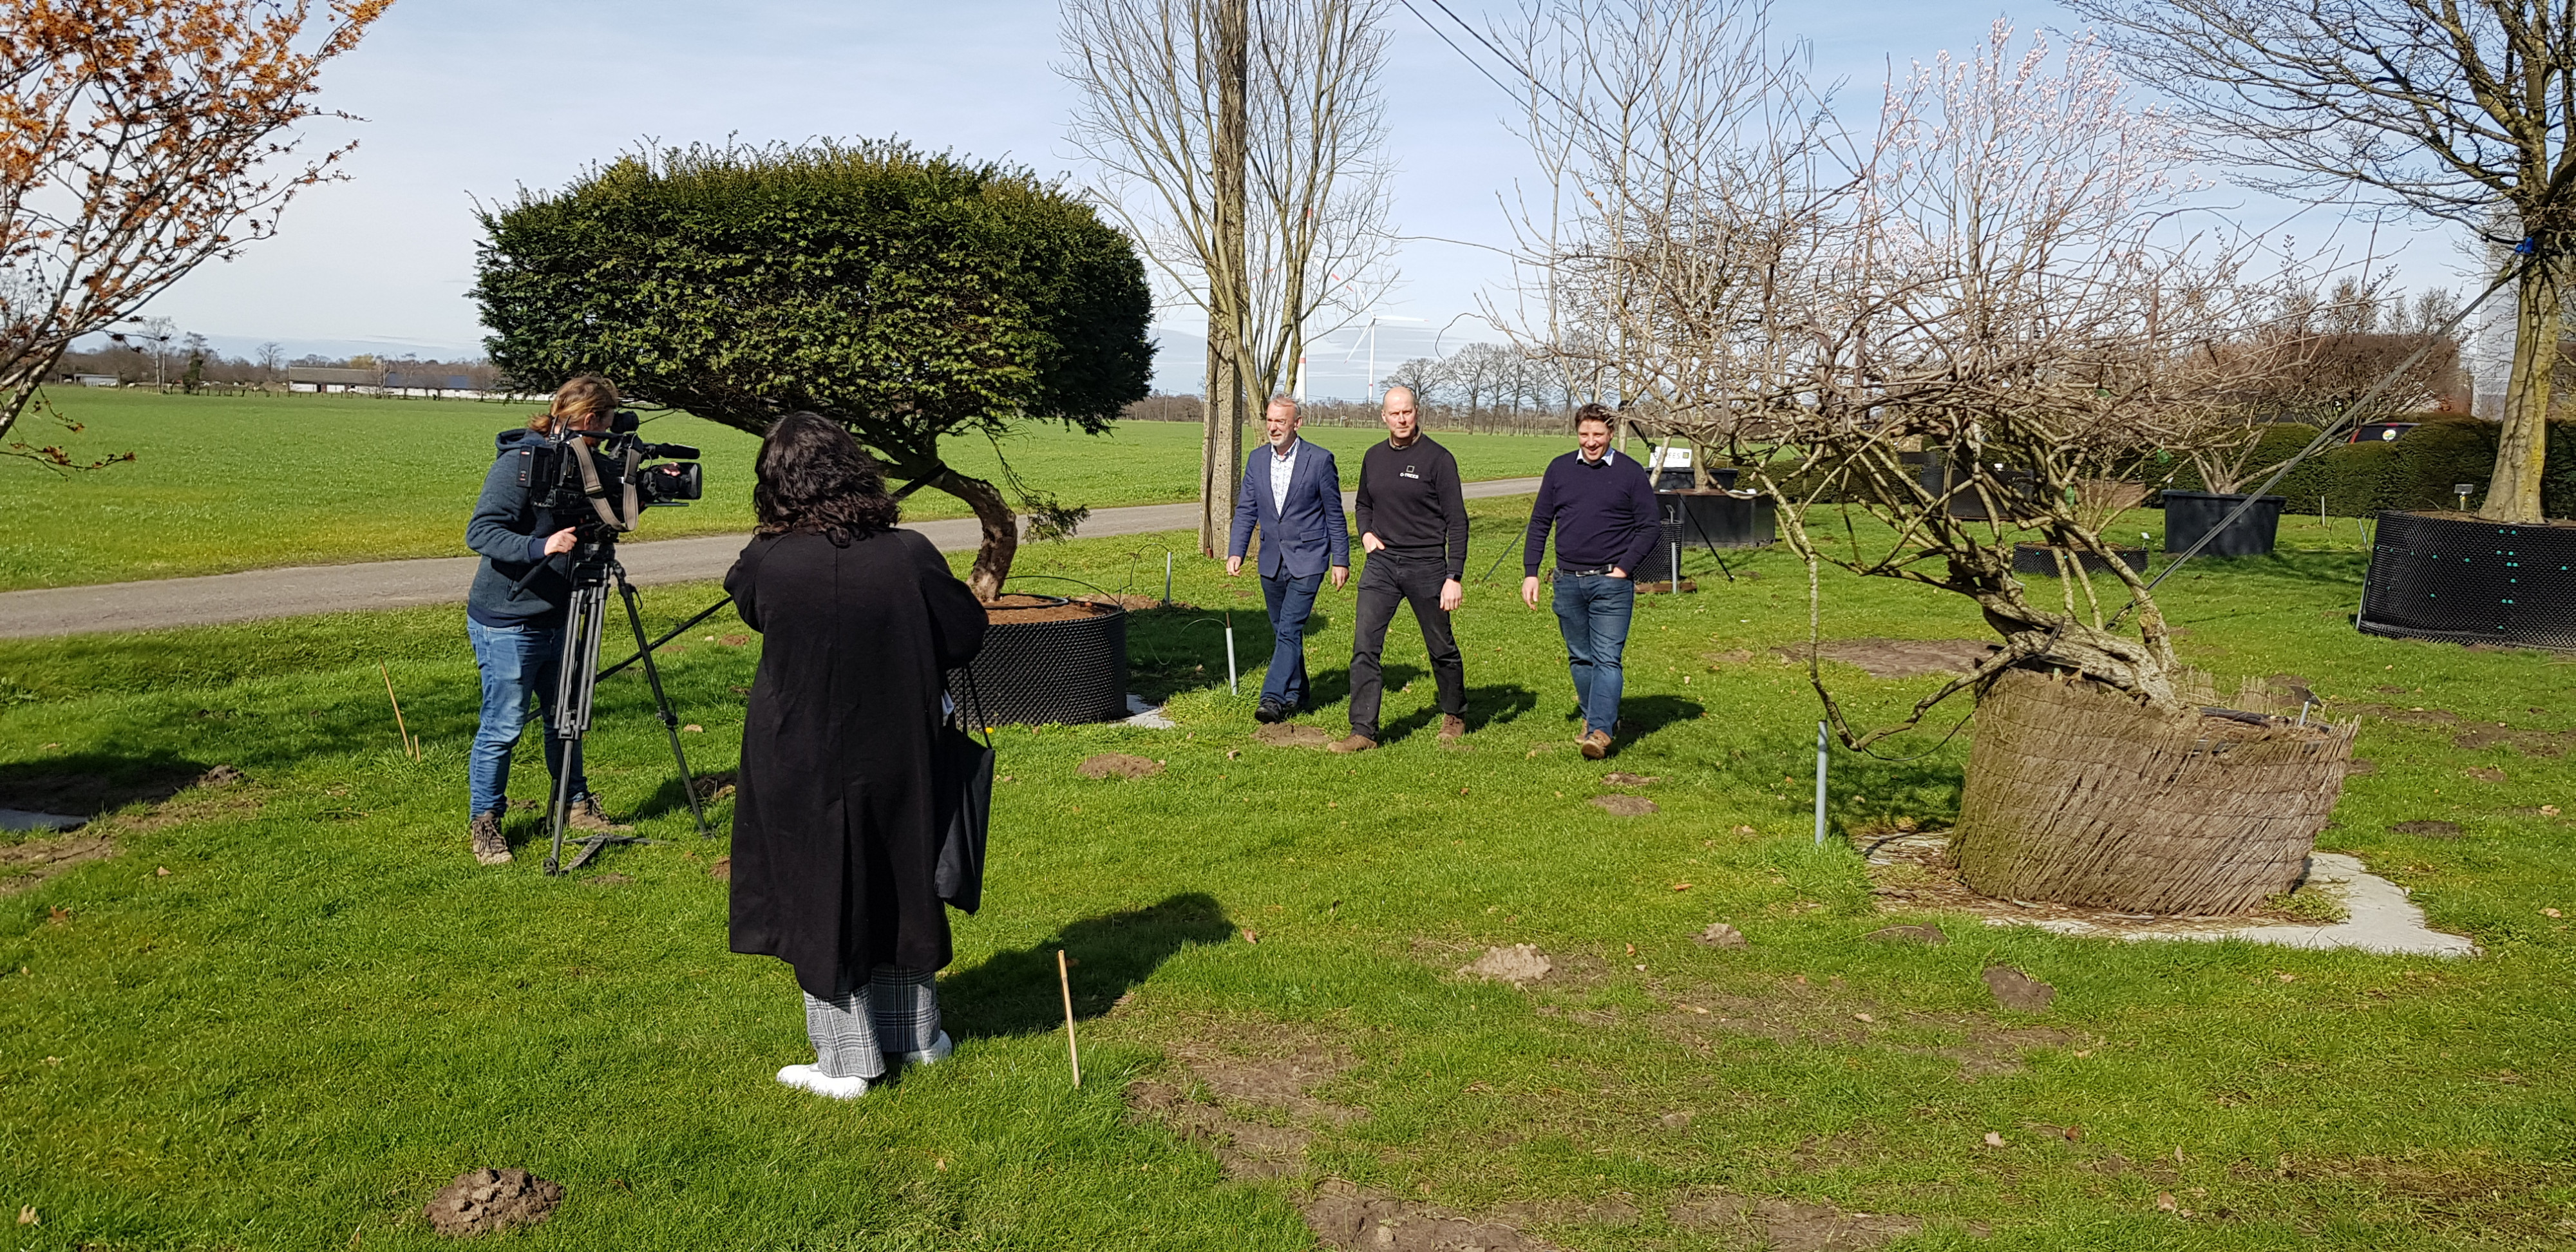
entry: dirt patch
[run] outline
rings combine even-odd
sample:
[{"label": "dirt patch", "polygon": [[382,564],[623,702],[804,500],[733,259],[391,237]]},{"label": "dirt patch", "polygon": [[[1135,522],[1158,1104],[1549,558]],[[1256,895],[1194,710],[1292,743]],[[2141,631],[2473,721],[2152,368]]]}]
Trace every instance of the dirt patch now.
[{"label": "dirt patch", "polygon": [[1336,741],[1333,735],[1320,727],[1282,722],[1265,725],[1256,730],[1253,737],[1256,742],[1277,747],[1325,748]]},{"label": "dirt patch", "polygon": [[0,846],[0,897],[29,889],[80,864],[113,855],[112,840],[100,835],[83,833],[53,838],[35,838]]},{"label": "dirt patch", "polygon": [[1948,942],[1948,936],[1936,925],[1901,925],[1872,931],[1862,937],[1868,940],[1894,943],[1898,942],[1922,944],[1928,946],[1942,946]]},{"label": "dirt patch", "polygon": [[1097,780],[1114,776],[1131,780],[1149,777],[1163,772],[1165,765],[1154,760],[1130,754],[1106,753],[1089,757],[1079,765],[1078,770],[1084,777]]},{"label": "dirt patch", "polygon": [[1555,1252],[1556,1246],[1526,1235],[1503,1222],[1460,1217],[1430,1205],[1384,1197],[1337,1179],[1328,1181],[1302,1209],[1307,1223],[1321,1241],[1346,1252],[1531,1252]]},{"label": "dirt patch", "polygon": [[565,1189],[556,1183],[534,1177],[522,1169],[485,1169],[464,1173],[434,1195],[423,1214],[440,1234],[454,1238],[494,1233],[515,1226],[530,1226],[544,1223],[562,1200]]},{"label": "dirt patch", "polygon": [[[1874,678],[1907,678],[1933,674],[1965,675],[1984,662],[1998,647],[1992,642],[1976,640],[1913,640],[1865,638],[1823,641],[1819,647],[1822,658],[1855,666]],[[1779,654],[1790,661],[1804,661],[1805,649],[1780,648]]]},{"label": "dirt patch", "polygon": [[698,776],[692,780],[700,803],[709,803],[727,798],[737,793],[738,771],[729,770]]},{"label": "dirt patch", "polygon": [[1650,815],[1660,811],[1658,805],[1642,797],[1625,794],[1610,794],[1593,797],[1588,803],[1613,815],[1627,817]]},{"label": "dirt patch", "polygon": [[2507,781],[2507,775],[2500,769],[2488,767],[2470,767],[2465,771],[2467,775],[2476,780],[2493,783],[2502,783]]},{"label": "dirt patch", "polygon": [[2390,825],[2387,829],[2390,833],[2442,840],[2456,840],[2462,837],[2462,828],[2455,822],[2428,819],[2403,822]]},{"label": "dirt patch", "polygon": [[1134,1118],[1161,1122],[1183,1139],[1213,1153],[1231,1178],[1268,1178],[1303,1172],[1305,1149],[1319,1126],[1342,1126],[1366,1116],[1365,1111],[1321,1100],[1310,1094],[1312,1088],[1354,1067],[1357,1060],[1312,1038],[1274,1030],[1264,1033],[1288,1050],[1267,1055],[1249,1055],[1178,1044],[1171,1053],[1186,1069],[1185,1083],[1146,1079],[1130,1084],[1125,1093]]},{"label": "dirt patch", "polygon": [[1554,967],[1549,958],[1529,943],[1504,947],[1488,947],[1479,959],[1460,968],[1457,972],[1490,980],[1508,982],[1518,986],[1544,979]]},{"label": "dirt patch", "polygon": [[2337,705],[2338,714],[2371,716],[2390,721],[2423,725],[2456,725],[2462,720],[2457,715],[2446,710],[2421,707],[2402,708],[2394,706],[2364,702]]},{"label": "dirt patch", "polygon": [[2477,750],[2501,744],[2512,746],[2527,756],[2553,759],[2565,756],[2571,743],[2576,743],[2576,732],[2554,732],[2534,730],[2519,730],[2508,727],[2484,726],[2465,731],[2454,738],[2454,745],[2464,750]]},{"label": "dirt patch", "polygon": [[709,864],[707,871],[710,877],[718,881],[729,882],[731,877],[731,859],[729,855],[717,858]]},{"label": "dirt patch", "polygon": [[2050,1007],[2056,993],[2053,986],[2018,969],[2007,965],[1992,965],[1983,970],[1983,979],[2000,1005],[2009,1010],[2032,1013],[2044,1012]]},{"label": "dirt patch", "polygon": [[1626,772],[1614,771],[1604,776],[1602,781],[1605,785],[1616,786],[1645,786],[1660,782],[1661,778],[1657,776],[1644,776]]},{"label": "dirt patch", "polygon": [[985,603],[989,621],[996,624],[1083,620],[1119,612],[1116,606],[1096,604],[1086,600],[1072,600],[1021,593],[1009,593]]},{"label": "dirt patch", "polygon": [[1711,923],[1706,929],[1694,938],[1695,942],[1708,947],[1719,949],[1747,949],[1751,946],[1748,939],[1736,928],[1723,922]]},{"label": "dirt patch", "polygon": [[1675,1203],[1670,1210],[1671,1223],[1686,1230],[1731,1235],[1730,1242],[1766,1248],[1774,1252],[1836,1252],[1874,1248],[1890,1240],[1919,1232],[1924,1223],[1911,1217],[1849,1212],[1830,1206],[1781,1197],[1751,1198],[1719,1192],[1699,1194]]}]

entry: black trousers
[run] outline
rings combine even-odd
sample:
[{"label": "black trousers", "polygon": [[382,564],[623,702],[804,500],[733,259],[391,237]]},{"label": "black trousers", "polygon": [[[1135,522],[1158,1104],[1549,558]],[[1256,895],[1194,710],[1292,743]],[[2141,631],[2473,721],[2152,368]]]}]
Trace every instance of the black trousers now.
[{"label": "black trousers", "polygon": [[1446,574],[1445,558],[1441,553],[1403,554],[1389,548],[1368,555],[1356,594],[1356,637],[1350,671],[1350,724],[1353,732],[1375,740],[1383,693],[1381,658],[1385,637],[1399,604],[1410,601],[1420,627],[1437,686],[1438,707],[1443,714],[1465,715],[1463,661],[1451,629],[1450,614],[1440,608],[1439,597]]}]

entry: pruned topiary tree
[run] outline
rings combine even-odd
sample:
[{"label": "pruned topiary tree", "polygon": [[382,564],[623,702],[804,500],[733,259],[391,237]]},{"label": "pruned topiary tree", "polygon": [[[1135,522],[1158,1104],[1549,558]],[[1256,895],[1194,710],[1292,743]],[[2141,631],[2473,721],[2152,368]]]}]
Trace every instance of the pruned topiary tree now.
[{"label": "pruned topiary tree", "polygon": [[[997,485],[959,472],[941,459],[942,438],[975,433],[994,440],[1026,421],[1058,421],[1095,435],[1148,388],[1150,296],[1135,248],[1083,201],[1023,169],[923,153],[897,141],[682,148],[629,156],[592,169],[557,193],[523,192],[514,204],[484,211],[477,286],[491,359],[519,386],[543,390],[583,371],[607,374],[629,395],[756,433],[782,413],[808,409],[843,422],[912,489],[931,485],[973,507],[984,537],[968,582],[989,600],[1007,577],[1019,539],[1016,517]],[[1066,527],[1082,513],[1023,486],[1005,462],[1005,478],[1045,526]]]}]

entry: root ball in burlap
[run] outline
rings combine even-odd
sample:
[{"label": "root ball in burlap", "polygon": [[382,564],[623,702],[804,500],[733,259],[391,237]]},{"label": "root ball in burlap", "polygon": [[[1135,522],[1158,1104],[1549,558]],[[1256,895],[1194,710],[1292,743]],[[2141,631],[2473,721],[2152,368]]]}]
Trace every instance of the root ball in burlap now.
[{"label": "root ball in burlap", "polygon": [[1964,881],[1983,894],[2172,915],[2222,915],[2249,911],[2300,881],[2315,839],[2336,802],[2358,722],[2296,724],[2285,718],[2253,719],[2157,709],[2102,683],[2018,668],[2002,674],[1980,700],[1957,833],[1949,847]]}]

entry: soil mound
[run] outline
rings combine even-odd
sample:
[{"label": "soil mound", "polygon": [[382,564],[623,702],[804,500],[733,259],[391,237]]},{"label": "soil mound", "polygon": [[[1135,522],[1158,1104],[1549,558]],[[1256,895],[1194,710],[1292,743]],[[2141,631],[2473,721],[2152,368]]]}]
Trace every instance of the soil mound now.
[{"label": "soil mound", "polygon": [[1653,802],[1638,796],[1623,794],[1610,794],[1594,797],[1589,801],[1592,805],[1616,816],[1629,817],[1649,815],[1659,812],[1659,807]]},{"label": "soil mound", "polygon": [[1461,968],[1459,972],[1491,980],[1508,982],[1517,986],[1543,979],[1553,968],[1551,961],[1532,944],[1519,944],[1506,947],[1489,947],[1480,959]]},{"label": "soil mound", "polygon": [[1078,770],[1085,778],[1102,779],[1114,776],[1129,779],[1139,779],[1162,773],[1165,766],[1153,760],[1130,754],[1106,753],[1089,757],[1079,765]]},{"label": "soil mound", "polygon": [[1080,620],[1120,612],[1115,605],[1098,605],[1085,601],[1018,593],[1008,593],[985,603],[989,621],[998,624]]},{"label": "soil mound", "polygon": [[1750,947],[1749,940],[1736,928],[1723,922],[1711,923],[1694,941],[1706,947],[1721,949],[1746,949]]},{"label": "soil mound", "polygon": [[1946,934],[1935,925],[1901,925],[1870,932],[1863,938],[1881,942],[1910,942],[1933,946],[1945,945],[1948,941]]},{"label": "soil mound", "polygon": [[1323,748],[1335,742],[1335,737],[1322,728],[1282,722],[1265,725],[1256,730],[1253,737],[1255,741],[1269,746]]},{"label": "soil mound", "polygon": [[2034,1013],[2047,1011],[2053,1001],[2055,990],[2052,985],[2011,966],[1993,965],[1986,968],[1983,974],[1984,981],[1999,1003],[2006,1009]]},{"label": "soil mound", "polygon": [[433,1196],[423,1213],[440,1235],[462,1237],[494,1233],[514,1226],[542,1224],[565,1196],[561,1185],[531,1176],[525,1169],[485,1169],[464,1173]]}]

